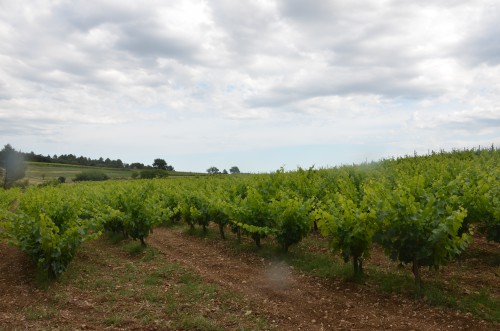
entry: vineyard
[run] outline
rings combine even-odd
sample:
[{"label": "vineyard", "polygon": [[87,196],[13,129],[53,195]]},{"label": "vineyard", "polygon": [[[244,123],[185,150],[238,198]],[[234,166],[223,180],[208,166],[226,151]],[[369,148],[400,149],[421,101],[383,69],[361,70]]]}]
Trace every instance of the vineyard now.
[{"label": "vineyard", "polygon": [[287,172],[281,169],[271,174],[222,176],[117,181],[36,187],[0,191],[0,240],[16,246],[28,254],[39,270],[51,279],[57,278],[65,272],[83,242],[96,239],[106,232],[118,234],[137,240],[146,247],[151,232],[161,225],[182,224],[205,231],[212,226],[216,226],[222,241],[230,231],[240,240],[247,238],[260,248],[264,239],[271,240],[285,252],[313,233],[322,235],[329,243],[330,250],[352,265],[352,278],[362,280],[374,245],[381,248],[389,258],[403,265],[410,265],[417,292],[426,284],[421,271],[424,266],[437,269],[458,258],[468,249],[474,233],[484,235],[488,241],[500,242],[500,149],[486,149],[435,153],[425,156],[412,156],[364,164],[324,169],[299,169]]}]

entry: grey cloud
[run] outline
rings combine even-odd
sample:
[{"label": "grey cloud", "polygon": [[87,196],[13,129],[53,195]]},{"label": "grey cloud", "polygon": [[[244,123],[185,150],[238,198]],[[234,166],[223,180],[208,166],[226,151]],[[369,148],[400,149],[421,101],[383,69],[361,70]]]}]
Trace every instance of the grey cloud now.
[{"label": "grey cloud", "polygon": [[500,109],[498,106],[486,109],[478,109],[471,106],[464,110],[452,112],[449,110],[442,110],[439,115],[438,111],[431,113],[423,111],[422,113],[419,112],[412,115],[410,122],[406,123],[410,126],[416,125],[420,129],[436,132],[443,131],[441,132],[467,133],[473,135],[482,134],[486,132],[489,134],[493,133],[500,137]]},{"label": "grey cloud", "polygon": [[[500,126],[498,112],[497,76],[500,61],[498,11],[492,10],[465,23],[461,21],[470,6],[475,15],[485,11],[485,4],[494,0],[461,1],[361,0],[346,1],[324,0],[235,1],[231,0],[180,2],[117,0],[90,1],[86,0],[41,1],[35,6],[10,0],[7,9],[0,14],[0,136],[57,136],[67,128],[88,146],[88,138],[76,135],[95,133],[88,126],[105,127],[102,131],[111,137],[118,136],[115,130],[130,132],[137,130],[144,139],[171,126],[180,137],[188,131],[194,142],[175,145],[180,150],[205,148],[200,133],[224,132],[228,124],[220,119],[232,118],[231,125],[248,125],[247,141],[261,140],[263,147],[276,136],[287,140],[304,121],[322,123],[329,120],[351,136],[386,135],[387,127],[399,128],[410,111],[424,114],[411,133],[422,131],[438,140],[445,133],[487,129],[491,131]],[[331,128],[314,124],[308,136],[317,141],[343,139],[343,135],[332,135]],[[442,114],[473,107],[485,110],[485,114],[471,113],[448,118]],[[370,115],[373,109],[391,113],[382,119]],[[457,30],[467,24],[468,30]]]},{"label": "grey cloud", "polygon": [[488,65],[495,66],[500,64],[500,5],[496,5],[485,9],[485,11],[480,18],[478,18],[479,25],[471,27],[471,31],[467,34],[464,40],[456,49],[457,56],[466,60],[469,64],[476,65],[483,63]]},{"label": "grey cloud", "polygon": [[222,39],[225,47],[230,56],[228,64],[234,66],[243,66],[252,61],[252,57],[258,54],[279,53],[283,54],[285,50],[282,46],[282,42],[287,42],[275,36],[280,33],[280,25],[279,18],[273,10],[260,7],[257,2],[247,1],[231,1],[226,0],[213,2],[210,5],[212,17],[216,26],[222,31],[223,35]]},{"label": "grey cloud", "polygon": [[290,19],[304,24],[311,25],[323,24],[326,22],[334,22],[343,21],[346,16],[356,16],[356,13],[373,10],[377,7],[377,4],[369,1],[358,1],[354,0],[348,1],[335,1],[313,0],[309,1],[293,0],[280,0],[277,2],[281,13],[285,19]]},{"label": "grey cloud", "polygon": [[123,26],[119,40],[117,43],[119,49],[129,52],[140,57],[151,57],[155,59],[159,57],[180,59],[184,62],[192,62],[195,53],[199,50],[197,44],[182,37],[178,37],[167,31],[162,30],[160,27],[148,22],[143,23],[129,24]]},{"label": "grey cloud", "polygon": [[[155,8],[143,4],[112,2],[101,2],[97,5],[88,1],[63,2],[43,15],[38,15],[29,23],[25,17],[18,18],[26,28],[21,30],[15,30],[15,36],[11,37],[10,58],[15,59],[15,64],[7,68],[13,76],[32,82],[38,82],[55,87],[62,87],[66,84],[90,84],[105,87],[109,82],[101,79],[97,73],[101,70],[129,71],[134,68],[143,68],[147,70],[155,70],[157,66],[155,61],[157,57],[170,57],[186,63],[192,63],[199,48],[195,42],[184,37],[179,37],[156,25],[153,20]],[[94,27],[107,32],[115,39],[101,45],[94,45],[88,42],[93,38],[89,34]],[[12,27],[17,23],[11,22]]]},{"label": "grey cloud", "polygon": [[1,102],[7,100],[11,99],[13,97],[10,90],[9,86],[6,82],[0,81],[0,104],[1,106]]},{"label": "grey cloud", "polygon": [[62,127],[63,123],[57,121],[40,118],[35,121],[28,121],[13,117],[5,117],[0,114],[0,120],[2,124],[0,127],[0,136],[18,136],[31,135],[40,137],[49,135],[53,133],[58,127]]},{"label": "grey cloud", "polygon": [[319,97],[329,96],[366,95],[378,95],[392,99],[419,99],[437,96],[445,92],[436,86],[428,86],[416,83],[412,80],[419,74],[411,69],[373,68],[366,67],[361,70],[343,68],[333,68],[328,71],[316,74],[294,85],[282,86],[275,87],[268,91],[260,95],[247,99],[247,104],[252,107],[279,107],[303,100]]},{"label": "grey cloud", "polygon": [[[279,7],[285,20],[294,27],[298,37],[294,41],[300,46],[300,50],[310,54],[321,54],[329,67],[313,79],[291,86],[274,87],[269,92],[246,101],[253,106],[280,105],[311,97],[331,95],[364,94],[376,94],[391,98],[405,98],[416,99],[437,96],[445,92],[445,88],[431,83],[417,83],[418,78],[426,74],[418,67],[421,62],[427,60],[430,54],[420,54],[413,49],[418,47],[409,36],[414,30],[413,21],[421,14],[418,10],[402,6],[395,2],[383,6],[375,2],[364,2],[318,1],[304,2],[294,1],[279,1]],[[433,57],[446,56],[444,49],[442,53],[432,54]],[[421,6],[433,6],[429,3]]]},{"label": "grey cloud", "polygon": [[95,2],[85,0],[74,0],[63,2],[54,8],[52,14],[52,18],[55,18],[67,28],[71,28],[85,32],[93,28],[101,25],[118,24],[133,22],[143,12],[149,8],[142,3],[138,3],[135,5],[124,2],[113,3],[112,1],[99,1],[97,5]]},{"label": "grey cloud", "polygon": [[468,132],[475,133],[485,129],[496,129],[500,134],[500,117],[495,118],[488,116],[481,116],[481,114],[476,115],[471,115],[461,118],[452,118],[448,120],[442,120],[440,127],[448,128],[448,129],[468,131]]},{"label": "grey cloud", "polygon": [[307,1],[307,2],[299,0],[283,0],[277,2],[281,10],[282,14],[286,17],[291,17],[298,20],[309,22],[317,22],[322,19],[327,18],[332,15],[333,7],[333,2],[329,2],[318,0]]}]

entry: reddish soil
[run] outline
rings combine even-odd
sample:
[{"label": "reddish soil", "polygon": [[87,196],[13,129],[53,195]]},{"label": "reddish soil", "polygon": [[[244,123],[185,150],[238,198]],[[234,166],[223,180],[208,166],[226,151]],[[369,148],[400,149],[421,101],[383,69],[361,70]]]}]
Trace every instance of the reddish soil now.
[{"label": "reddish soil", "polygon": [[[340,280],[329,280],[307,275],[279,261],[271,261],[250,253],[235,253],[225,242],[190,236],[174,229],[159,228],[146,240],[150,245],[156,248],[167,261],[175,262],[199,274],[204,282],[217,284],[233,292],[240,293],[255,309],[246,313],[264,315],[275,330],[499,330],[498,324],[483,321],[465,313],[450,309],[433,307],[420,300],[411,300],[399,295],[384,294],[367,285],[351,283]],[[46,291],[38,289],[34,284],[33,277],[34,271],[28,258],[17,249],[0,243],[0,330],[43,328],[25,320],[25,308],[51,299]],[[65,325],[71,325],[70,329],[86,329],[81,316],[92,312],[85,305],[86,300],[81,300],[80,304],[69,304],[61,315],[66,321]],[[499,276],[489,268],[489,274],[485,277],[490,277],[494,285]],[[374,263],[385,263],[382,257],[374,256]],[[482,285],[474,282],[477,286],[466,291],[475,291]],[[496,255],[498,246],[491,246]]]},{"label": "reddish soil", "polygon": [[19,249],[0,243],[0,330],[4,330],[2,325],[7,321],[15,320],[22,322],[24,318],[22,311],[25,307],[28,307],[36,302],[40,292],[32,282],[33,276],[35,271],[32,266],[26,255],[22,253]]},{"label": "reddish soil", "polygon": [[258,304],[263,313],[281,330],[497,330],[499,326],[473,318],[467,314],[443,308],[432,307],[422,302],[409,300],[397,295],[384,295],[366,286],[337,281],[326,280],[306,275],[281,262],[268,261],[251,254],[234,254],[221,242],[214,242],[207,239],[190,237],[170,229],[159,228],[147,240],[164,254],[165,258],[189,267],[201,275],[203,280],[219,284],[233,291],[239,292]]}]

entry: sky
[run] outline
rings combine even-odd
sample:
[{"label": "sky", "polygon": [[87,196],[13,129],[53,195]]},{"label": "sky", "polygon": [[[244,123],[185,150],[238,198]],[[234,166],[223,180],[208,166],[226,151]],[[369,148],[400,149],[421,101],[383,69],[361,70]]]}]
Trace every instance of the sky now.
[{"label": "sky", "polygon": [[317,168],[356,163],[435,150],[500,145],[500,3],[496,0],[393,0],[308,0],[216,0],[137,1],[125,0],[0,0],[0,147],[8,143],[18,150],[46,155],[74,154],[94,158],[100,157],[152,164],[155,158],[163,158],[177,170],[205,172],[211,165],[223,170],[237,165],[242,172],[268,172],[283,167],[288,170],[313,166]]}]

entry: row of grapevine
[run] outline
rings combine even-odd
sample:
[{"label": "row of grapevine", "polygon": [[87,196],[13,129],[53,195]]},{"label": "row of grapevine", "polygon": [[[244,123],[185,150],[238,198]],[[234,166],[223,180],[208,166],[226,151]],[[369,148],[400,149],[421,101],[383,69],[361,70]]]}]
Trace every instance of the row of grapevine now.
[{"label": "row of grapevine", "polygon": [[[484,230],[490,240],[498,240],[495,235],[499,228],[498,217],[498,185],[500,177],[498,171],[498,152],[483,165],[476,162],[447,162],[449,156],[440,160],[435,157],[430,159],[420,158],[405,159],[384,163],[385,169],[378,168],[374,171],[360,177],[356,177],[361,168],[355,169],[350,181],[338,180],[338,189],[327,193],[317,214],[322,232],[330,237],[332,249],[341,253],[346,263],[350,258],[353,263],[355,275],[362,275],[362,257],[368,257],[372,243],[376,242],[381,245],[391,259],[411,264],[417,286],[420,287],[420,266],[428,266],[438,268],[462,253],[470,242],[471,225],[476,223],[478,228]],[[471,168],[477,170],[475,174],[483,177],[470,181],[464,186],[464,178],[470,178]],[[478,218],[478,209],[482,212]],[[473,212],[468,214],[468,208]]]},{"label": "row of grapevine", "polygon": [[488,239],[499,241],[500,217],[500,150],[491,150],[442,153],[424,157],[409,157],[355,166],[346,166],[330,169],[299,169],[290,173],[281,169],[274,173],[258,175],[125,181],[63,185],[57,187],[29,188],[23,193],[19,191],[0,191],[0,227],[12,242],[28,253],[42,270],[55,277],[64,271],[79,245],[84,241],[98,237],[103,231],[118,232],[144,243],[149,234],[158,224],[184,221],[192,228],[199,226],[206,230],[211,222],[216,223],[224,240],[227,227],[240,236],[250,236],[259,248],[264,237],[271,236],[285,250],[299,242],[313,229],[318,229],[329,238],[332,250],[340,252],[345,261],[351,260],[356,274],[363,274],[363,261],[369,255],[373,242],[381,245],[390,257],[403,263],[412,263],[416,281],[420,283],[419,270],[421,266],[439,267],[465,250],[470,240],[470,232],[476,229],[485,233]]},{"label": "row of grapevine", "polygon": [[93,217],[91,210],[92,203],[89,196],[79,196],[78,191],[68,187],[55,188],[50,186],[43,189],[31,187],[24,193],[18,195],[19,203],[15,211],[8,214],[7,235],[14,243],[31,256],[39,268],[47,272],[48,276],[53,278],[64,272],[68,264],[73,258],[79,245],[86,240],[96,238],[100,233],[100,226]]}]

